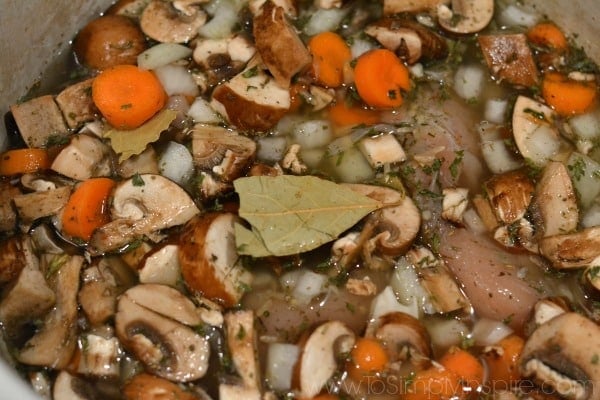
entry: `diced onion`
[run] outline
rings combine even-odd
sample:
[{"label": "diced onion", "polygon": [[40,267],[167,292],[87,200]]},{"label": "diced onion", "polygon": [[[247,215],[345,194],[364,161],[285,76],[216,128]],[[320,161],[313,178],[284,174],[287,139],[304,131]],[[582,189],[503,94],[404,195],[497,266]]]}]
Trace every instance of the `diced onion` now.
[{"label": "diced onion", "polygon": [[495,140],[485,141],[481,143],[482,154],[486,164],[492,173],[499,174],[517,169],[522,166],[522,164],[507,147],[505,141],[500,139]]},{"label": "diced onion", "polygon": [[187,113],[196,123],[216,124],[222,121],[217,112],[213,109],[209,102],[204,99],[198,96],[191,105]]},{"label": "diced onion", "polygon": [[185,184],[192,176],[194,171],[193,158],[191,154],[185,146],[176,142],[170,141],[161,154],[159,162],[159,170],[161,174],[179,184]]},{"label": "diced onion", "polygon": [[172,43],[161,43],[149,48],[140,54],[139,54],[137,59],[138,67],[143,69],[152,70],[188,57],[192,54],[192,50],[188,47],[180,44]]},{"label": "diced onion", "polygon": [[183,66],[171,64],[168,64],[153,70],[160,81],[166,93],[170,96],[178,94],[187,96],[196,97],[199,95],[199,89],[194,80],[190,72]]},{"label": "diced onion", "polygon": [[464,338],[468,336],[469,332],[469,328],[464,322],[457,319],[437,318],[426,321],[426,327],[430,337],[432,345],[439,348],[448,348],[453,345],[455,346],[460,345]]},{"label": "diced onion", "polygon": [[302,274],[300,275],[292,292],[292,296],[301,304],[307,304],[317,295],[324,292],[329,278],[326,275],[313,272],[309,270],[304,270]]},{"label": "diced onion", "polygon": [[204,37],[213,39],[224,38],[230,35],[234,26],[238,23],[238,11],[239,11],[235,2],[231,0],[221,0],[216,4],[213,15],[213,18],[199,29],[199,34]]},{"label": "diced onion", "polygon": [[259,138],[257,141],[258,146],[257,153],[257,158],[262,161],[267,162],[274,162],[278,161],[282,159],[287,147],[287,141],[286,137],[282,136],[267,136],[269,137]]},{"label": "diced onion", "polygon": [[596,226],[600,226],[600,204],[595,203],[586,211],[582,218],[581,223],[584,228],[587,228]]},{"label": "diced onion", "polygon": [[305,34],[309,36],[312,36],[325,31],[336,31],[348,11],[345,9],[332,8],[334,9],[319,9],[311,15],[309,20],[303,29]]},{"label": "diced onion", "polygon": [[340,181],[348,183],[358,183],[368,181],[374,177],[374,170],[361,152],[356,147],[350,147],[344,151],[328,158],[330,166],[336,176]]},{"label": "diced onion", "polygon": [[310,149],[324,146],[328,144],[332,138],[331,128],[329,122],[324,120],[310,120],[293,125],[292,134],[295,143],[298,143],[303,149]]},{"label": "diced onion", "polygon": [[472,65],[460,65],[458,68],[454,76],[454,89],[458,96],[466,100],[478,99],[480,96],[483,89],[486,73],[480,66]]},{"label": "diced onion", "polygon": [[419,318],[419,314],[418,310],[417,301],[415,300],[411,303],[407,305],[401,304],[398,300],[391,286],[388,286],[374,298],[371,304],[370,316],[370,320],[375,320],[381,316],[393,312],[402,312],[410,315],[416,318]]},{"label": "diced onion", "polygon": [[350,47],[351,50],[352,58],[356,58],[370,50],[376,48],[372,41],[365,40],[359,37],[354,37],[352,43]]},{"label": "diced onion", "polygon": [[478,213],[472,208],[468,208],[463,214],[463,222],[469,230],[473,231],[476,234],[483,234],[488,231],[486,227]]},{"label": "diced onion", "polygon": [[481,318],[475,322],[472,332],[472,337],[474,340],[476,345],[485,346],[494,345],[504,338],[510,335],[513,331],[510,327],[503,322],[485,318]]},{"label": "diced onion", "polygon": [[318,166],[324,158],[326,154],[325,150],[317,148],[315,149],[301,149],[300,153],[300,157],[303,163],[310,168],[317,168]]},{"label": "diced onion", "polygon": [[277,391],[284,391],[291,388],[292,379],[294,368],[299,356],[300,350],[299,346],[293,344],[283,343],[271,343],[268,347],[267,353],[265,377],[268,382],[269,387]]},{"label": "diced onion", "polygon": [[501,124],[505,121],[505,116],[508,108],[508,104],[507,100],[503,99],[489,99],[486,101],[484,115],[486,120],[494,123]]},{"label": "diced onion", "polygon": [[567,163],[568,167],[574,187],[579,196],[578,197],[580,202],[584,209],[588,209],[600,193],[600,182],[597,176],[597,173],[600,169],[600,164],[584,154],[573,152],[570,156]]},{"label": "diced onion", "polygon": [[521,6],[515,4],[511,4],[504,8],[498,15],[498,20],[502,26],[516,26],[531,27],[537,23],[540,19],[540,15],[533,12],[534,11],[527,10]]},{"label": "diced onion", "polygon": [[596,140],[600,135],[600,110],[596,110],[594,111],[572,117],[569,121],[569,124],[575,134],[581,139],[592,140]]}]

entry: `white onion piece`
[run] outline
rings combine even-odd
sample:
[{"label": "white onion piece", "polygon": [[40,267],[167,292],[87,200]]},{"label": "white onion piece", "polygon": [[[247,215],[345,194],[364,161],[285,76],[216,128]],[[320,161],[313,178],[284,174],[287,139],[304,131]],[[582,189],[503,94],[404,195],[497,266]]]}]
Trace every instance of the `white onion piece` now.
[{"label": "white onion piece", "polygon": [[540,15],[530,10],[527,10],[521,6],[514,4],[510,4],[505,8],[500,11],[498,15],[498,20],[502,26],[516,27],[515,26],[531,27],[537,23],[541,19]]},{"label": "white onion piece", "polygon": [[159,161],[159,172],[164,176],[179,184],[185,184],[192,176],[194,171],[193,158],[191,154],[185,146],[176,142],[170,141],[161,153]]},{"label": "white onion piece", "polygon": [[478,99],[481,95],[483,88],[486,74],[482,67],[475,65],[460,65],[456,71],[454,77],[454,89],[458,96],[466,100]]},{"label": "white onion piece", "polygon": [[468,208],[463,214],[463,222],[468,229],[473,232],[477,234],[483,234],[487,232],[487,229],[485,225],[477,212],[472,208]]},{"label": "white onion piece", "polygon": [[402,312],[417,318],[419,318],[418,306],[416,300],[407,305],[401,304],[398,300],[391,286],[387,286],[384,290],[379,293],[373,300],[371,304],[370,316],[370,320],[374,321],[383,315],[393,312]]},{"label": "white onion piece", "polygon": [[237,4],[231,0],[220,0],[216,5],[213,14],[213,18],[204,25],[199,28],[199,34],[204,37],[213,39],[224,38],[230,35],[233,28],[238,20],[238,13],[239,9]]},{"label": "white onion piece", "polygon": [[360,150],[354,147],[350,147],[343,152],[328,158],[329,165],[336,176],[341,182],[352,183],[359,183],[373,179],[375,172]]},{"label": "white onion piece", "polygon": [[447,348],[460,345],[463,339],[469,335],[469,328],[464,322],[457,319],[435,318],[436,319],[426,320],[425,324],[431,340],[433,347],[442,348]]},{"label": "white onion piece", "polygon": [[581,204],[584,210],[591,206],[594,201],[600,194],[600,182],[596,173],[600,170],[600,164],[584,154],[572,152],[567,162],[570,175],[575,189],[579,196],[578,196]]},{"label": "white onion piece", "polygon": [[561,145],[561,141],[557,138],[556,133],[553,128],[547,125],[540,125],[526,138],[527,149],[531,159],[537,163],[539,162],[544,163],[551,159],[559,152]]},{"label": "white onion piece", "polygon": [[201,97],[197,97],[191,105],[188,110],[187,115],[191,117],[196,123],[217,124],[221,122],[221,119],[219,115],[212,107],[209,102]]},{"label": "white onion piece", "polygon": [[305,149],[310,149],[325,146],[332,140],[332,134],[331,127],[328,121],[324,120],[308,120],[294,125],[292,132],[293,141]]},{"label": "white onion piece", "polygon": [[325,149],[315,148],[317,149],[300,149],[300,157],[303,163],[310,168],[317,168],[326,155]]},{"label": "white onion piece", "polygon": [[591,140],[597,140],[600,135],[600,110],[594,110],[594,111],[572,117],[569,121],[569,124],[573,131],[580,139]]},{"label": "white onion piece", "polygon": [[326,291],[328,279],[326,275],[316,273],[309,270],[303,270],[297,281],[292,292],[293,298],[297,300],[298,303],[303,304],[307,304],[316,296]]},{"label": "white onion piece", "polygon": [[498,139],[497,140],[483,141],[481,145],[482,154],[486,164],[492,173],[499,174],[517,169],[522,166],[522,162],[513,156],[515,155],[508,149],[504,140]]},{"label": "white onion piece", "polygon": [[472,332],[472,337],[474,340],[476,345],[485,346],[490,346],[499,342],[499,341],[513,333],[513,331],[506,323],[486,318],[481,318],[475,322]]},{"label": "white onion piece", "polygon": [[357,58],[368,51],[373,49],[376,47],[373,42],[364,39],[358,36],[355,36],[352,41],[352,45],[350,46],[352,58]]},{"label": "white onion piece", "polygon": [[390,285],[393,289],[399,301],[404,305],[412,304],[415,300],[420,301],[420,298],[423,294],[423,290],[420,284],[418,276],[413,266],[407,263],[406,259],[403,258],[398,261],[390,280]]},{"label": "white onion piece", "polygon": [[334,9],[319,9],[311,15],[309,20],[302,30],[309,36],[312,36],[325,31],[335,31],[338,27],[347,13],[347,9],[332,8]]},{"label": "white onion piece", "polygon": [[268,347],[267,354],[265,376],[266,380],[268,381],[269,387],[277,391],[282,391],[289,390],[291,387],[294,368],[299,356],[300,350],[299,346],[293,344],[283,343],[271,343]]},{"label": "white onion piece", "polygon": [[140,54],[138,55],[137,62],[139,68],[150,70],[155,69],[174,62],[188,57],[192,54],[192,50],[190,48],[180,44],[174,43],[160,43],[149,48]]},{"label": "white onion piece", "polygon": [[266,137],[260,138],[257,141],[257,158],[262,161],[267,162],[276,162],[282,159],[284,155],[287,148],[287,139],[283,136],[270,136]]},{"label": "white onion piece", "polygon": [[290,291],[294,289],[299,279],[303,272],[303,270],[299,269],[294,269],[294,270],[284,273],[279,279],[281,285],[285,291]]},{"label": "white onion piece", "polygon": [[187,114],[189,109],[189,105],[187,100],[185,96],[181,95],[175,95],[169,97],[167,101],[166,108],[170,110],[177,111],[177,115],[175,119],[171,124],[171,125],[176,127],[182,129],[184,128],[187,121]]},{"label": "white onion piece", "polygon": [[595,226],[600,226],[600,204],[595,203],[587,210],[583,216],[581,221],[582,227],[587,228]]},{"label": "white onion piece", "polygon": [[489,121],[494,123],[501,124],[505,122],[505,118],[508,107],[508,102],[504,99],[497,99],[489,99],[486,101],[484,115],[485,119]]},{"label": "white onion piece", "polygon": [[160,81],[165,91],[169,96],[178,94],[187,96],[196,97],[199,95],[199,89],[194,80],[190,72],[183,66],[171,64],[168,64],[153,70]]}]

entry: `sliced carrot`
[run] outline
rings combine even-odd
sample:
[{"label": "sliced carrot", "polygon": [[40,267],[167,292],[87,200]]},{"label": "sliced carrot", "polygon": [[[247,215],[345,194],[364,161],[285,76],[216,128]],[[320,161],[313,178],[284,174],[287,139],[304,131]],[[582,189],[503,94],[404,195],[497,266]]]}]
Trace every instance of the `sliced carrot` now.
[{"label": "sliced carrot", "polygon": [[47,150],[38,148],[27,148],[23,149],[8,150],[0,155],[0,175],[4,175],[7,176],[34,172],[49,168],[51,164],[51,161]]},{"label": "sliced carrot", "polygon": [[489,380],[494,386],[503,385],[506,389],[518,382],[520,375],[518,366],[519,358],[522,352],[524,345],[524,339],[517,335],[513,334],[503,339],[496,344],[497,350],[492,350],[484,354],[484,360],[488,368]]},{"label": "sliced carrot", "polygon": [[342,37],[335,33],[327,31],[313,36],[308,43],[308,48],[313,58],[312,67],[317,82],[328,87],[335,88],[341,86],[344,82],[344,67],[352,58],[351,50]]},{"label": "sliced carrot", "polygon": [[400,106],[403,102],[402,92],[410,90],[410,81],[408,69],[392,51],[385,49],[376,49],[367,52],[360,56],[357,60],[354,72],[355,85],[358,93],[365,103],[372,107],[383,108],[392,108]]},{"label": "sliced carrot", "polygon": [[116,182],[108,178],[91,178],[81,183],[71,195],[64,209],[62,217],[62,228],[64,233],[72,237],[78,238],[87,241],[89,240],[94,230],[110,221],[108,213],[108,198]]},{"label": "sliced carrot", "polygon": [[481,361],[476,357],[467,351],[457,347],[451,347],[441,358],[439,362],[442,366],[458,375],[461,379],[463,386],[473,392],[483,384],[484,376],[484,367]]},{"label": "sliced carrot", "polygon": [[431,367],[425,370],[418,371],[412,379],[406,384],[405,393],[400,397],[404,400],[445,400],[461,398],[463,397],[462,387],[459,376],[453,372],[444,368]]},{"label": "sliced carrot", "polygon": [[566,116],[585,113],[595,104],[597,95],[597,84],[593,81],[582,81],[570,79],[569,77],[557,72],[549,72],[544,75],[542,86],[542,95],[547,104],[553,108],[559,115]]},{"label": "sliced carrot", "polygon": [[381,119],[378,111],[355,106],[348,106],[345,102],[341,101],[336,103],[328,108],[328,115],[331,122],[336,126],[341,127],[361,125],[372,125],[378,123]]},{"label": "sliced carrot", "polygon": [[550,22],[543,22],[531,27],[527,33],[527,37],[530,42],[537,45],[560,51],[566,50],[568,46],[568,42],[566,37],[562,31],[554,24]]},{"label": "sliced carrot", "polygon": [[132,129],[141,125],[163,108],[167,100],[167,96],[158,78],[150,71],[144,70],[132,65],[119,65],[102,71],[92,82],[92,98],[95,105],[110,124],[119,129]]},{"label": "sliced carrot", "polygon": [[360,382],[363,378],[370,377],[374,377],[383,372],[387,366],[389,359],[386,350],[378,340],[369,338],[359,338],[352,349],[350,355],[350,361],[347,370],[351,378]]}]

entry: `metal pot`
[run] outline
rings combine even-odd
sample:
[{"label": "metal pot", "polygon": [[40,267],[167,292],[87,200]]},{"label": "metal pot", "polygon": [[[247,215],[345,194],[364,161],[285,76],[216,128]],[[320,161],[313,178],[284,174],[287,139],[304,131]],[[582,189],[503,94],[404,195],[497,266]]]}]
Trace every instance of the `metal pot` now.
[{"label": "metal pot", "polygon": [[[42,74],[62,52],[68,51],[69,43],[75,32],[111,4],[113,0],[26,0],[22,1],[10,0],[0,0],[0,32],[4,39],[0,41],[0,112],[3,116],[10,106],[37,84]],[[595,0],[523,0],[525,4],[533,5],[550,19],[555,21],[569,33],[577,35],[578,41],[595,60],[600,62],[600,42],[598,38],[600,34],[600,2]],[[36,400],[37,398],[30,389],[5,362],[0,360],[0,399],[17,398],[21,400]],[[7,140],[4,124],[0,124],[0,150],[5,149]]]}]

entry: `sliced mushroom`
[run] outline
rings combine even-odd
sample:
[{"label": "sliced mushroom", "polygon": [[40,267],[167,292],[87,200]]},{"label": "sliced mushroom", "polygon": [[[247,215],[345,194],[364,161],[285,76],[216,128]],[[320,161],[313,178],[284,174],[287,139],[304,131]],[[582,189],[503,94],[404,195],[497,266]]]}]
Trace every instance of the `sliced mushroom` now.
[{"label": "sliced mushroom", "polygon": [[563,298],[546,298],[540,300],[535,304],[533,312],[534,322],[537,327],[549,321],[555,317],[570,311],[569,306]]},{"label": "sliced mushroom", "polygon": [[[181,311],[190,300],[183,296],[172,299],[169,294],[165,297],[164,293],[154,291],[153,286],[144,285],[133,288],[133,297],[128,290],[121,297],[118,304],[118,310],[115,320],[116,333],[124,347],[130,351],[144,364],[148,371],[161,377],[178,382],[186,382],[198,379],[205,375],[208,365],[210,348],[205,338],[197,333],[192,328],[167,316],[172,314],[174,310]],[[164,305],[175,308],[171,310],[164,310]]]},{"label": "sliced mushroom", "polygon": [[166,379],[162,378],[146,373],[141,373],[136,375],[126,383],[123,389],[123,395],[126,400],[199,400],[199,398],[192,393],[184,390],[176,384]]},{"label": "sliced mushroom", "polygon": [[594,399],[600,399],[600,388],[597,384],[600,380],[600,364],[596,361],[599,356],[595,353],[600,347],[600,327],[592,321],[577,313],[569,312],[561,314],[541,325],[534,331],[525,344],[520,359],[520,369],[523,376],[532,378],[537,383],[547,388],[552,388],[560,395],[566,398],[575,400]]},{"label": "sliced mushroom", "polygon": [[85,335],[81,339],[85,344],[81,349],[81,353],[77,368],[77,372],[84,375],[100,377],[118,377],[120,372],[119,365],[121,350],[118,339],[114,337],[105,338],[99,335],[89,333]]},{"label": "sliced mushroom", "polygon": [[82,256],[66,256],[66,258],[59,259],[58,270],[53,273],[53,279],[56,279],[56,305],[45,317],[41,328],[25,345],[17,356],[18,360],[25,364],[61,369],[67,366],[76,348],[77,340],[76,336],[77,330],[77,313],[78,309],[77,300],[80,278],[80,273],[84,260]]},{"label": "sliced mushroom", "polygon": [[245,37],[241,35],[235,35],[231,37],[218,39],[206,39],[198,40],[197,44],[193,52],[193,58],[195,62],[203,67],[206,71],[210,86],[229,79],[241,71],[252,58],[256,52],[254,45]]},{"label": "sliced mushroom", "polygon": [[231,182],[235,179],[243,175],[243,172],[251,165],[254,160],[256,149],[256,144],[253,140],[234,131],[220,127],[202,124],[196,124],[192,133],[192,151],[194,162],[200,169],[210,170],[222,180],[225,182]]},{"label": "sliced mushroom", "polygon": [[410,197],[405,194],[390,188],[370,185],[356,184],[348,184],[349,188],[357,192],[390,205],[373,213],[368,217],[367,224],[372,224],[375,234],[370,240],[380,252],[386,255],[395,256],[402,254],[407,250],[414,240],[420,228],[421,217],[418,209]]},{"label": "sliced mushroom", "polygon": [[74,84],[62,90],[56,97],[56,101],[61,110],[69,128],[74,129],[88,122],[92,121],[96,118],[97,112],[91,97],[92,78]]},{"label": "sliced mushroom", "polygon": [[377,328],[373,331],[372,335],[383,343],[391,361],[404,361],[408,359],[419,360],[431,357],[432,353],[430,337],[426,329],[417,318],[402,312],[392,312],[378,317]]},{"label": "sliced mushroom", "polygon": [[254,324],[254,313],[250,310],[239,310],[230,312],[224,315],[224,321],[227,342],[233,364],[241,377],[243,385],[248,388],[252,388],[259,389],[261,380],[260,375],[260,370],[258,362],[257,341],[257,336]]},{"label": "sliced mushroom", "polygon": [[223,383],[219,385],[219,400],[236,400],[240,399],[251,400],[260,400],[262,399],[260,391],[256,388],[246,387],[240,385],[236,385],[226,384]]},{"label": "sliced mushroom", "polygon": [[182,13],[173,7],[173,1],[152,0],[145,8],[140,17],[140,25],[143,32],[149,37],[157,41],[165,43],[186,43],[198,35],[198,29],[206,23],[207,17],[204,11],[199,8],[195,8],[195,12],[190,14],[188,7],[186,13]]},{"label": "sliced mushroom", "polygon": [[259,13],[253,19],[253,33],[257,50],[261,57],[278,84],[285,88],[289,88],[292,77],[309,65],[312,61],[310,54],[292,24],[287,21],[284,8],[276,5],[271,0],[267,0],[263,5]]},{"label": "sliced mushroom", "polygon": [[69,133],[68,128],[63,118],[62,112],[51,95],[46,95],[18,104],[12,105],[10,109],[23,139],[27,146],[32,147],[43,147],[53,140],[67,137]]},{"label": "sliced mushroom", "polygon": [[552,262],[553,267],[560,269],[567,268],[574,268],[583,267],[591,264],[600,254],[600,226],[594,226],[574,233],[554,235],[542,238],[539,243],[540,253]]},{"label": "sliced mushroom", "polygon": [[495,34],[493,35],[484,35],[478,36],[478,42],[482,51],[485,60],[492,74],[499,80],[522,87],[532,87],[538,83],[538,70],[525,34]]},{"label": "sliced mushroom", "polygon": [[439,5],[437,9],[438,17],[438,21],[441,26],[448,31],[460,34],[466,34],[479,32],[489,24],[494,14],[494,0],[452,0],[451,4],[451,8],[444,4]]},{"label": "sliced mushroom", "polygon": [[336,320],[326,322],[320,325],[311,333],[303,347],[301,353],[299,360],[299,386],[302,397],[307,398],[311,398],[318,394],[334,374],[338,368],[338,357],[340,354],[349,353],[355,342],[355,333],[341,322]]},{"label": "sliced mushroom", "polygon": [[143,174],[122,182],[114,189],[111,212],[112,221],[96,230],[92,236],[88,251],[93,254],[97,254],[118,249],[137,238],[154,233],[162,229],[184,224],[200,212],[198,208],[191,198],[180,186],[166,178],[159,175]]},{"label": "sliced mushroom", "polygon": [[148,146],[142,153],[129,157],[118,165],[117,171],[119,175],[124,178],[130,178],[135,175],[148,174],[159,174],[158,159],[156,152],[152,146]]},{"label": "sliced mushroom", "polygon": [[226,307],[232,307],[238,303],[251,282],[252,276],[241,264],[236,248],[234,230],[234,224],[242,222],[237,216],[231,213],[210,213],[190,221],[185,228],[180,238],[180,263],[183,277],[187,286],[192,290],[200,293],[209,299],[222,304]]},{"label": "sliced mushroom", "polygon": [[447,55],[448,51],[447,45],[444,39],[429,29],[415,21],[407,18],[384,18],[366,27],[364,32],[375,39],[386,48],[396,53],[409,64],[414,64],[422,58],[426,60],[439,59],[443,58]]},{"label": "sliced mushroom", "polygon": [[376,136],[363,138],[357,145],[360,150],[367,159],[370,165],[374,168],[379,168],[385,165],[402,162],[406,160],[406,154],[402,146],[393,134],[383,134]]},{"label": "sliced mushroom", "polygon": [[540,167],[545,165],[549,160],[558,159],[561,153],[566,150],[566,142],[560,138],[559,133],[554,124],[555,114],[552,109],[541,103],[533,99],[523,96],[519,96],[515,102],[512,117],[512,126],[513,134],[517,147],[524,158],[534,165]]},{"label": "sliced mushroom", "polygon": [[273,127],[289,110],[291,103],[290,93],[287,87],[281,86],[258,65],[250,62],[247,68],[227,82],[216,87],[213,92],[211,103],[212,107],[227,119],[229,123],[242,130],[257,131],[265,131]]},{"label": "sliced mushroom", "polygon": [[462,224],[463,220],[463,215],[467,208],[468,204],[468,189],[464,188],[444,188],[442,194],[443,194],[442,205],[442,218],[456,224]]},{"label": "sliced mushroom", "polygon": [[575,231],[579,221],[579,214],[578,210],[577,199],[571,178],[565,165],[560,162],[551,161],[546,166],[540,179],[537,184],[535,195],[535,204],[541,220],[541,226],[544,236],[551,236]]},{"label": "sliced mushroom", "polygon": [[83,394],[79,388],[84,385],[83,384],[80,379],[63,369],[58,375],[55,380],[52,393],[55,400],[88,400],[88,397]]},{"label": "sliced mushroom", "polygon": [[175,287],[177,286],[181,279],[181,268],[179,262],[179,246],[175,244],[163,244],[147,253],[139,264],[138,274],[141,283],[153,283]]},{"label": "sliced mushroom", "polygon": [[498,220],[506,224],[511,224],[522,218],[525,214],[532,200],[535,189],[533,183],[524,171],[517,170],[494,176],[486,182],[484,186],[486,194]]},{"label": "sliced mushroom", "polygon": [[201,324],[201,320],[198,312],[193,302],[176,289],[165,285],[155,284],[140,284],[129,289],[126,293],[130,300],[158,314],[172,319],[180,323],[190,326],[196,326]]},{"label": "sliced mushroom", "polygon": [[383,0],[383,12],[385,16],[404,13],[411,13],[433,11],[443,4],[449,4],[451,0],[416,0],[412,1],[400,0]]},{"label": "sliced mushroom", "polygon": [[89,321],[94,326],[98,326],[104,323],[115,314],[118,292],[117,281],[106,259],[102,259],[98,263],[87,268],[82,273],[83,283],[78,295],[78,299],[82,309]]},{"label": "sliced mushroom", "polygon": [[45,217],[57,214],[66,204],[69,198],[71,192],[71,188],[67,186],[54,189],[23,194],[16,196],[13,200],[22,224],[28,226],[36,220]]},{"label": "sliced mushroom", "polygon": [[85,134],[79,134],[73,136],[68,146],[62,149],[60,153],[56,156],[51,166],[51,169],[67,177],[78,180],[84,180],[91,177],[104,176],[110,176],[112,173],[112,168],[111,151],[110,147],[99,139]]}]

